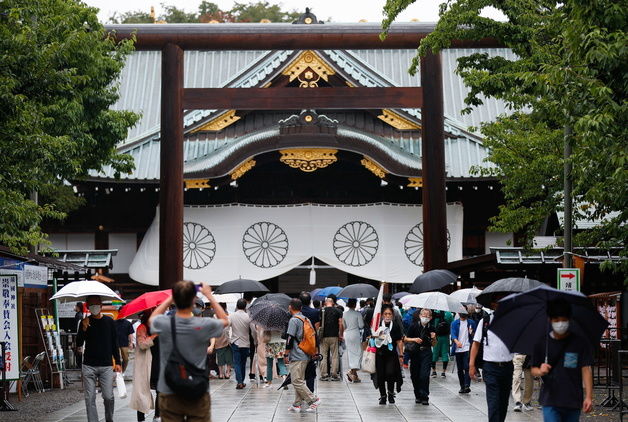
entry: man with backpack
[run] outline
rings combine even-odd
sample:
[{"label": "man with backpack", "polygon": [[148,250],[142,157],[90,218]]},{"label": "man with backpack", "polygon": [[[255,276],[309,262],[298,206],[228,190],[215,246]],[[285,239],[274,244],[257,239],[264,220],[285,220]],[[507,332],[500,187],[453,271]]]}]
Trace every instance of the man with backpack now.
[{"label": "man with backpack", "polygon": [[436,346],[432,350],[432,376],[434,379],[437,375],[436,364],[440,358],[443,364],[443,369],[440,377],[445,378],[449,360],[450,338],[449,340],[450,330],[450,325],[453,320],[453,316],[451,312],[439,311],[435,311],[433,320],[434,328],[437,338]]},{"label": "man with backpack", "polygon": [[[206,363],[207,351],[211,338],[221,336],[223,330],[229,323],[226,313],[213,296],[210,287],[202,283],[200,291],[206,296],[217,318],[194,318],[193,310],[197,287],[190,281],[178,281],[173,288],[171,297],[159,305],[152,314],[149,321],[152,333],[160,335],[160,370],[158,384],[160,413],[163,422],[180,421],[184,419],[210,422],[210,406],[208,373]],[[162,315],[174,301],[176,312],[173,316]]]},{"label": "man with backpack", "polygon": [[295,391],[295,398],[289,410],[292,412],[300,412],[302,403],[305,402],[307,406],[304,412],[315,412],[321,401],[307,388],[305,380],[305,374],[308,363],[310,359],[316,352],[316,336],[314,328],[309,320],[301,314],[302,303],[300,299],[292,299],[289,305],[289,310],[292,316],[288,323],[285,357],[285,361],[288,365],[292,384]]}]

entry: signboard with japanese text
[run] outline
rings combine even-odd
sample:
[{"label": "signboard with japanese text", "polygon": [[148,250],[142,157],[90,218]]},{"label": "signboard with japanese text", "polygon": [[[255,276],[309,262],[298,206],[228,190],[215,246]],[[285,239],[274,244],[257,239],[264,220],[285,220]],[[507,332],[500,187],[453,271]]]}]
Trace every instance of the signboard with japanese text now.
[{"label": "signboard with japanese text", "polygon": [[580,291],[580,269],[576,268],[558,268],[557,271],[557,286],[559,290],[572,291]]},{"label": "signboard with japanese text", "polygon": [[19,361],[18,304],[17,277],[14,275],[0,275],[0,322],[2,325],[2,331],[0,331],[0,341],[5,342],[5,354],[4,359],[0,363],[6,366],[6,378],[9,380],[15,380],[19,379]]},{"label": "signboard with japanese text", "polygon": [[33,288],[47,288],[48,278],[48,268],[44,266],[24,265],[23,268],[23,277],[24,287]]}]

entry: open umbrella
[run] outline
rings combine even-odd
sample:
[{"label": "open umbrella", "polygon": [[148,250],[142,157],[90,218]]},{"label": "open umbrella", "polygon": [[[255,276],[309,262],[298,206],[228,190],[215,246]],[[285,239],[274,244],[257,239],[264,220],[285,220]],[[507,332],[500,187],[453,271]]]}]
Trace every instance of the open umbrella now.
[{"label": "open umbrella", "polygon": [[399,300],[404,297],[411,294],[409,292],[401,291],[403,292],[399,292],[392,295],[392,299],[395,300]]},{"label": "open umbrella", "polygon": [[239,279],[233,280],[223,283],[215,289],[216,294],[237,293],[248,293],[261,292],[266,293],[270,290],[261,283],[259,281],[247,279]]},{"label": "open umbrella", "polygon": [[597,311],[588,297],[579,292],[561,291],[545,285],[541,285],[533,289],[520,293],[510,295],[499,301],[499,305],[490,328],[504,343],[510,351],[525,354],[532,354],[535,347],[538,343],[546,340],[550,330],[550,326],[547,314],[547,305],[549,301],[560,299],[569,303],[572,308],[570,323],[570,330],[580,335],[596,347],[603,333],[607,328],[609,324]]},{"label": "open umbrella", "polygon": [[501,279],[496,281],[483,290],[476,298],[477,302],[489,308],[490,306],[494,295],[499,294],[508,294],[521,292],[529,290],[544,284],[539,281],[525,277],[511,277],[509,278]]},{"label": "open umbrella", "polygon": [[114,291],[102,283],[94,280],[81,280],[77,281],[71,282],[63,287],[54,295],[49,299],[51,300],[55,299],[63,302],[72,301],[84,301],[89,296],[99,296],[102,298],[108,298],[122,300]]},{"label": "open umbrella", "polygon": [[369,298],[377,296],[378,292],[377,288],[369,284],[363,283],[356,284],[352,284],[347,286],[338,292],[337,297],[350,298]]},{"label": "open umbrella", "polygon": [[286,329],[291,316],[289,312],[282,306],[274,302],[266,301],[260,301],[256,301],[249,307],[248,312],[252,321],[257,322],[259,325],[268,330],[278,330],[282,331]]},{"label": "open umbrella", "polygon": [[476,302],[476,297],[483,291],[475,287],[471,287],[473,288],[469,288],[461,289],[453,292],[448,296],[458,302],[470,304]]},{"label": "open umbrella", "polygon": [[425,292],[420,294],[406,296],[402,299],[405,307],[425,308],[434,310],[438,310],[461,313],[465,313],[467,312],[464,308],[461,303],[450,298],[447,294],[440,292]]},{"label": "open umbrella", "polygon": [[172,294],[171,288],[165,290],[161,290],[144,293],[124,306],[119,310],[117,318],[120,319],[128,318],[129,316],[134,315],[157,306],[169,298]]},{"label": "open umbrella", "polygon": [[283,293],[268,293],[256,299],[255,304],[259,302],[267,301],[275,303],[279,305],[287,310],[289,305],[292,298],[287,295]]},{"label": "open umbrella", "polygon": [[337,296],[338,296],[338,294],[342,289],[341,287],[335,286],[331,286],[329,287],[323,288],[318,291],[315,296],[312,297],[312,299],[316,299],[321,300],[325,299],[328,295],[333,294]]},{"label": "open umbrella", "polygon": [[410,293],[417,294],[425,292],[437,290],[457,280],[457,275],[452,272],[447,270],[438,269],[425,272],[416,278],[409,290]]}]

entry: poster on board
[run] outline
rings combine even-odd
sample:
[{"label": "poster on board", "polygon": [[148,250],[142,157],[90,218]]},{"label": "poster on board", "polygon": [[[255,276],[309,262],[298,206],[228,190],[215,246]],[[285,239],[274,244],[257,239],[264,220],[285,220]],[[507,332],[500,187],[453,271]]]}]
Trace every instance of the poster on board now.
[{"label": "poster on board", "polygon": [[5,365],[6,373],[6,379],[11,380],[15,380],[19,379],[19,341],[18,322],[17,277],[14,275],[0,275],[0,322],[2,325],[2,331],[0,331],[0,341],[5,342],[5,355],[1,363]]}]

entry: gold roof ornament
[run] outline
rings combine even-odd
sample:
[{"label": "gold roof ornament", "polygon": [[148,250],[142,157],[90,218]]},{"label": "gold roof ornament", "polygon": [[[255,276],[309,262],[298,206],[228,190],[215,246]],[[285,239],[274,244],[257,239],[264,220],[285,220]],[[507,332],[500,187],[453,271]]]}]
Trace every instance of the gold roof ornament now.
[{"label": "gold roof ornament", "polygon": [[328,82],[328,77],[336,73],[334,69],[328,64],[317,54],[310,50],[305,50],[298,55],[284,70],[281,74],[289,77],[291,83],[294,79],[298,79],[300,83],[300,87],[318,87],[318,81],[321,79]]},{"label": "gold roof ornament", "polygon": [[201,126],[193,130],[192,129],[192,133],[203,131],[219,131],[232,124],[239,120],[241,117],[236,115],[236,110],[228,110],[211,120],[207,122]]},{"label": "gold roof ornament", "polygon": [[420,125],[417,124],[389,109],[383,109],[382,114],[377,116],[381,120],[385,122],[391,126],[399,130],[417,130],[421,128]]},{"label": "gold roof ornament", "polygon": [[306,148],[302,149],[288,149],[279,151],[281,155],[280,161],[289,166],[305,172],[313,172],[318,169],[327,167],[337,161],[337,157],[335,155],[338,151],[335,149],[311,148]]},{"label": "gold roof ornament", "polygon": [[408,180],[409,182],[407,186],[410,187],[423,187],[423,182],[422,177],[409,177]]},{"label": "gold roof ornament", "polygon": [[245,162],[236,168],[230,175],[232,180],[236,180],[242,176],[256,165],[256,161],[252,159]]},{"label": "gold roof ornament", "polygon": [[380,178],[384,178],[386,176],[386,172],[383,168],[373,161],[365,156],[364,157],[361,161],[361,164],[375,175]]},{"label": "gold roof ornament", "polygon": [[184,181],[185,188],[194,189],[210,188],[209,179],[189,179]]}]

